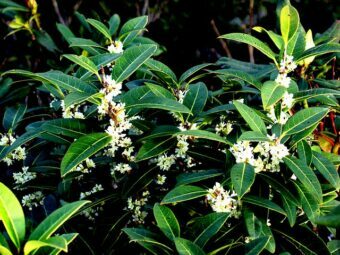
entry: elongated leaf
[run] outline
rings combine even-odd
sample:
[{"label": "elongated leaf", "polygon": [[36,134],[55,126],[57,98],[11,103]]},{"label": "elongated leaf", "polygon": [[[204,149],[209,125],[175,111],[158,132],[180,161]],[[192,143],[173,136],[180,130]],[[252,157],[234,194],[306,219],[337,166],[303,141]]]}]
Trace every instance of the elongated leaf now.
[{"label": "elongated leaf", "polygon": [[304,140],[301,140],[301,141],[297,143],[297,150],[299,158],[300,159],[305,162],[308,166],[311,164],[312,160],[312,152],[311,148],[308,143]]},{"label": "elongated leaf", "polygon": [[268,244],[271,238],[272,237],[269,236],[265,237],[260,237],[252,241],[248,244],[246,244],[246,255],[258,255],[262,253],[262,252]]},{"label": "elongated leaf", "polygon": [[255,173],[254,169],[251,165],[243,163],[239,163],[234,165],[231,169],[231,180],[235,190],[239,198],[241,199],[245,193],[249,191],[251,187],[255,180]]},{"label": "elongated leaf", "polygon": [[176,101],[171,99],[153,96],[148,96],[136,102],[132,102],[124,107],[127,109],[147,109],[149,108],[166,110],[170,111],[186,113],[190,113],[190,109]]},{"label": "elongated leaf", "polygon": [[264,32],[268,35],[278,49],[281,50],[283,46],[284,43],[282,37],[279,35],[270,30],[266,30],[265,28],[258,26],[251,28],[254,30],[261,33]]},{"label": "elongated leaf", "polygon": [[149,70],[153,71],[156,75],[162,79],[160,80],[162,80],[170,85],[177,84],[177,80],[176,76],[170,68],[161,62],[153,59],[148,59],[145,63]]},{"label": "elongated leaf", "polygon": [[74,105],[80,104],[86,101],[91,102],[97,105],[100,105],[101,103],[100,96],[101,98],[101,93],[94,93],[96,94],[91,93],[77,92],[71,92],[73,93],[69,93],[64,99],[65,108],[67,108],[73,105]]},{"label": "elongated leaf", "polygon": [[320,153],[313,151],[312,154],[313,152],[312,160],[313,164],[316,168],[331,185],[338,191],[340,188],[340,180],[339,175],[334,165],[326,158]]},{"label": "elongated leaf", "polygon": [[288,4],[281,9],[280,18],[280,23],[281,33],[286,46],[287,46],[289,40],[294,37],[299,27],[300,23],[299,19],[299,15],[297,11],[294,7],[289,4]]},{"label": "elongated leaf", "polygon": [[229,34],[223,35],[218,38],[221,38],[231,40],[248,44],[260,51],[275,62],[276,62],[275,57],[275,53],[269,48],[267,44],[264,43],[258,39],[250,35],[241,33],[231,33]]},{"label": "elongated leaf", "polygon": [[59,71],[50,71],[43,73],[34,73],[27,71],[23,70],[13,69],[3,74],[3,75],[8,74],[12,74],[19,75],[31,78],[42,82],[49,83],[56,86],[56,87],[60,87],[70,91],[87,92],[95,92],[98,90],[91,84],[83,81],[75,77],[68,75],[65,74]]},{"label": "elongated leaf", "polygon": [[284,162],[287,166],[297,177],[308,191],[312,193],[317,199],[320,203],[322,200],[322,190],[319,182],[315,174],[314,173],[303,161],[296,158],[292,156],[288,156],[283,159]]},{"label": "elongated leaf", "polygon": [[11,129],[14,130],[23,117],[26,111],[27,107],[28,106],[24,105],[20,104],[22,105],[18,105],[15,107],[10,107],[6,109],[3,119],[3,126],[7,131]]},{"label": "elongated leaf", "polygon": [[286,88],[282,86],[278,83],[274,81],[268,81],[264,83],[261,89],[261,95],[264,109],[266,109],[275,104],[281,99],[286,91]]},{"label": "elongated leaf", "polygon": [[20,203],[16,197],[9,188],[4,185],[4,184],[0,182],[0,218],[3,224],[8,235],[13,243],[17,248],[19,250],[23,241],[25,237],[26,226],[25,223],[25,217]]},{"label": "elongated leaf", "polygon": [[306,189],[303,184],[298,183],[294,183],[299,195],[302,208],[305,213],[310,221],[314,222],[315,217],[320,213],[320,208],[318,200],[317,202],[317,197],[315,197],[313,193]]},{"label": "elongated leaf", "polygon": [[115,15],[112,15],[109,21],[109,31],[111,36],[115,34],[117,31],[119,27],[120,23],[120,18],[118,14],[113,14]]},{"label": "elongated leaf", "polygon": [[44,121],[41,127],[41,129],[47,132],[47,131],[51,133],[58,134],[74,138],[78,138],[85,135],[89,130],[88,126],[86,121],[78,119],[57,119],[49,121]]},{"label": "elongated leaf", "polygon": [[141,16],[129,20],[124,24],[123,25],[120,31],[119,35],[119,39],[122,40],[123,40],[124,45],[126,45],[133,41],[136,38],[140,32],[140,31],[144,29],[147,24],[148,20],[148,16]]},{"label": "elongated leaf", "polygon": [[175,240],[175,244],[177,251],[179,254],[180,255],[205,255],[204,251],[197,245],[188,240],[181,238],[176,238]]},{"label": "elongated leaf", "polygon": [[113,73],[112,74],[113,78],[117,83],[125,80],[131,75],[148,59],[156,52],[157,46],[153,45],[143,45],[139,46],[135,46],[128,49],[124,51],[123,55],[117,60],[113,69]]},{"label": "elongated leaf", "polygon": [[166,139],[162,139],[148,140],[143,145],[138,152],[136,157],[136,161],[141,161],[158,155],[165,152],[166,151],[174,145],[175,141],[174,139],[170,138]]},{"label": "elongated leaf", "polygon": [[331,212],[325,215],[320,216],[315,219],[315,223],[326,226],[334,228],[339,228],[340,226],[339,216],[340,214],[340,205],[336,206]]},{"label": "elongated leaf", "polygon": [[214,133],[204,130],[188,130],[184,131],[180,131],[173,135],[175,136],[182,135],[191,136],[204,139],[215,141],[230,145],[230,142],[228,141],[224,138]]},{"label": "elongated leaf", "polygon": [[92,133],[94,134],[89,134],[81,137],[71,144],[62,160],[61,165],[61,173],[62,177],[63,177],[75,168],[79,164],[83,161],[108,145],[112,139],[110,135],[106,133]]},{"label": "elongated leaf", "polygon": [[203,69],[203,68],[207,67],[211,65],[210,63],[205,63],[203,64],[199,64],[201,65],[194,66],[189,69],[182,74],[179,79],[179,84],[181,84],[186,80],[192,76],[196,73]]},{"label": "elongated leaf", "polygon": [[155,255],[164,254],[173,254],[173,250],[161,242],[157,241],[157,235],[150,231],[146,229],[140,228],[124,228],[123,231],[124,232],[128,235],[131,241],[136,242]]},{"label": "elongated leaf", "polygon": [[76,38],[70,38],[70,43],[69,47],[87,47],[100,48],[104,48],[101,45],[89,39],[80,38],[74,37]]},{"label": "elongated leaf", "polygon": [[302,101],[302,100],[314,98],[322,96],[326,96],[326,97],[334,95],[335,96],[340,96],[340,92],[336,90],[332,89],[318,88],[312,88],[314,89],[299,91],[295,93],[294,94],[294,100],[298,101]]},{"label": "elongated leaf", "polygon": [[112,40],[111,37],[111,34],[108,28],[101,22],[97,20],[93,19],[87,19],[86,21],[94,27],[102,34],[108,39],[109,39],[111,43]]},{"label": "elongated leaf", "polygon": [[[78,235],[77,233],[66,233],[68,234],[63,234],[59,236],[63,238],[66,240],[68,246]],[[50,251],[49,255],[57,255],[61,253],[62,251],[59,249],[52,249],[54,250]]]},{"label": "elongated leaf", "polygon": [[175,238],[180,236],[180,227],[176,217],[170,208],[166,207],[157,203],[154,206],[153,211],[155,219],[156,219],[157,225],[159,227],[166,237],[173,241]]},{"label": "elongated leaf", "polygon": [[157,138],[162,137],[171,136],[176,133],[180,131],[178,127],[174,126],[164,125],[158,125],[160,126],[156,126],[152,131],[150,135],[147,135],[142,138],[138,140],[138,142],[148,140]]},{"label": "elongated leaf", "polygon": [[219,170],[215,169],[211,169],[209,170],[202,170],[198,172],[190,173],[184,173],[180,174],[176,177],[177,183],[176,185],[181,185],[193,183],[202,181],[208,179],[213,178],[224,174]]},{"label": "elongated leaf", "polygon": [[266,135],[267,133],[266,127],[263,121],[259,115],[252,109],[244,104],[237,101],[233,101],[233,103],[236,108],[240,114],[247,123],[252,130],[258,132],[262,133],[262,134]]},{"label": "elongated leaf", "polygon": [[189,108],[192,115],[188,115],[186,119],[192,119],[202,112],[208,98],[208,90],[206,86],[203,82],[199,82],[190,86],[188,91],[187,91],[185,96],[183,100],[183,105],[187,106]]},{"label": "elongated leaf", "polygon": [[296,221],[297,215],[296,205],[290,200],[288,200],[288,198],[282,195],[281,197],[282,201],[282,205],[287,215],[287,218],[290,225],[292,227],[294,226]]},{"label": "elongated leaf", "polygon": [[194,243],[198,245],[199,247],[203,248],[205,245],[209,240],[211,238],[221,229],[227,220],[230,214],[226,213],[213,213],[199,218],[198,224],[202,225],[203,227],[199,229],[203,231],[198,235],[194,241]]},{"label": "elongated leaf", "polygon": [[145,84],[150,90],[153,93],[158,97],[162,97],[174,100],[176,100],[176,97],[168,90],[160,86],[155,84],[149,83],[146,82]]},{"label": "elongated leaf", "polygon": [[298,62],[314,56],[318,56],[329,53],[336,53],[340,52],[340,46],[339,44],[331,43],[326,43],[328,44],[324,44],[317,46],[311,48],[302,53],[300,56],[298,56],[296,60],[293,61]]},{"label": "elongated leaf", "polygon": [[317,123],[323,118],[325,117],[328,112],[328,108],[314,107],[309,107],[311,108],[304,109],[298,112],[288,119],[288,120],[284,126],[283,130],[282,137],[285,136],[295,134],[303,131],[306,130],[311,127]]},{"label": "elongated leaf", "polygon": [[206,195],[207,191],[199,187],[195,186],[186,185],[182,185],[177,187],[176,187],[166,194],[161,203],[162,204],[177,203],[181,202],[198,198]]},{"label": "elongated leaf", "polygon": [[30,253],[39,249],[43,247],[49,247],[57,249],[61,251],[67,252],[67,244],[66,240],[62,237],[58,236],[54,237],[52,237],[48,239],[44,240],[31,240],[26,243],[24,247],[24,253],[25,255],[29,255]]},{"label": "elongated leaf", "polygon": [[82,200],[83,201],[78,201],[66,204],[53,212],[39,224],[29,236],[29,240],[45,240],[52,236],[62,225],[76,213],[77,213],[80,208],[89,203],[90,203],[90,201]]},{"label": "elongated leaf", "polygon": [[96,65],[87,57],[80,55],[82,56],[78,56],[73,54],[64,54],[63,56],[70,60],[71,61],[77,64],[90,72],[94,74],[98,77],[99,80],[101,80],[101,79],[98,73]]},{"label": "elongated leaf", "polygon": [[260,141],[270,141],[270,139],[265,135],[261,133],[254,131],[246,131],[245,133],[244,131],[238,139],[240,141],[255,141],[253,142]]},{"label": "elongated leaf", "polygon": [[254,86],[258,89],[261,89],[262,85],[262,83],[254,76],[248,73],[234,69],[222,69],[218,70],[212,72],[214,73],[224,75],[237,78],[244,81],[249,84],[253,85]]},{"label": "elongated leaf", "polygon": [[251,195],[248,195],[242,199],[246,203],[252,204],[257,206],[261,207],[274,211],[283,215],[286,215],[285,211],[278,205],[270,200],[264,198]]}]

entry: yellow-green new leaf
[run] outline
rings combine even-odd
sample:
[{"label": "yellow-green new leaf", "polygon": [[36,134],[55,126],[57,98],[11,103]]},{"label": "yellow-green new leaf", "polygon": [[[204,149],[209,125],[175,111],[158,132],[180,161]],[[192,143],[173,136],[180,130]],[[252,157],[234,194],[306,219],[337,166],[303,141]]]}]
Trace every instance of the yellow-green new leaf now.
[{"label": "yellow-green new leaf", "polygon": [[297,31],[299,27],[300,22],[299,19],[299,15],[297,11],[294,7],[290,5],[287,5],[282,8],[280,15],[280,24],[281,32],[285,45],[287,46],[289,40],[294,36]]},{"label": "yellow-green new leaf", "polygon": [[20,203],[16,197],[9,188],[7,188],[4,184],[0,182],[0,219],[2,222],[8,235],[15,246],[19,250],[23,241],[25,237],[26,226],[25,223],[25,217]]},{"label": "yellow-green new leaf", "polygon": [[36,251],[41,248],[44,247],[48,247],[60,250],[61,251],[67,252],[67,242],[63,237],[57,236],[56,237],[52,237],[46,240],[31,240],[26,243],[24,247],[24,255],[28,255],[32,253],[30,252]]}]

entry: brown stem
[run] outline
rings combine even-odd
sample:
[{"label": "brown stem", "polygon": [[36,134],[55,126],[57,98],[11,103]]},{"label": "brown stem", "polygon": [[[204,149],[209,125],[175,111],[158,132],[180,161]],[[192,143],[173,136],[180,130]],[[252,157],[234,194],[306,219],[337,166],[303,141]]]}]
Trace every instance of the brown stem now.
[{"label": "brown stem", "polygon": [[[219,41],[222,47],[229,58],[232,58],[232,56],[227,44],[223,39],[219,39]],[[211,20],[211,25],[214,31],[218,38],[221,35],[215,23],[214,19]]]},{"label": "brown stem", "polygon": [[61,23],[65,25],[66,24],[65,21],[61,15],[57,1],[58,0],[52,0],[52,2],[55,12],[57,15],[60,22]]},{"label": "brown stem", "polygon": [[[249,34],[251,34],[251,30],[253,26],[254,22],[254,0],[250,0],[249,5]],[[251,63],[255,63],[254,56],[254,50],[253,46],[249,45],[248,44],[248,49],[250,61]]]}]

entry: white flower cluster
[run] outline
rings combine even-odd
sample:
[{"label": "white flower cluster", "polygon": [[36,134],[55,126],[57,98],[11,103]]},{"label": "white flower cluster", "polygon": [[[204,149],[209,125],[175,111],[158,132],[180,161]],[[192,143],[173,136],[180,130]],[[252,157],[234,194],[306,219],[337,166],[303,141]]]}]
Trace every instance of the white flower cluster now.
[{"label": "white flower cluster", "polygon": [[142,210],[142,207],[145,206],[148,200],[150,194],[149,191],[144,191],[141,198],[133,200],[132,197],[129,197],[127,201],[127,206],[126,210],[128,210],[132,212],[133,213],[132,217],[132,221],[138,224],[144,224],[145,220],[145,219],[148,214],[147,212]]},{"label": "white flower cluster", "polygon": [[[75,167],[73,171],[82,172],[80,173],[85,174],[92,172],[90,171],[96,167],[96,166],[93,160],[88,158],[86,160],[81,163],[76,167]],[[81,176],[77,178],[80,179],[82,178],[82,175]]]},{"label": "white flower cluster", "polygon": [[164,155],[159,155],[157,159],[155,160],[157,165],[160,169],[160,170],[164,171],[168,171],[171,167],[173,165],[176,163],[176,157],[177,156],[173,155],[168,156],[167,154],[162,154]]},{"label": "white flower cluster", "polygon": [[82,215],[88,219],[88,220],[92,221],[96,220],[94,219],[100,215],[98,214],[104,210],[105,209],[101,206],[97,206],[95,207],[91,207],[81,211],[80,215]]},{"label": "white flower cluster", "polygon": [[133,169],[132,168],[129,164],[125,163],[119,163],[115,165],[111,170],[111,175],[114,176],[115,176],[115,172],[121,172],[119,173],[124,174],[129,172]]},{"label": "white flower cluster", "polygon": [[[26,151],[24,147],[18,146],[20,147],[18,147],[10,153],[4,158],[1,160],[4,162],[9,166],[13,164],[14,161],[24,160],[26,157]],[[0,134],[0,146],[2,146],[6,147],[11,145],[15,142],[16,138],[10,133],[5,133],[7,134]]]},{"label": "white flower cluster", "polygon": [[159,185],[163,185],[165,182],[167,178],[165,175],[158,174],[156,179],[156,183]]},{"label": "white flower cluster", "polygon": [[21,202],[23,206],[28,207],[29,210],[32,210],[34,206],[35,207],[38,207],[39,205],[43,205],[44,196],[42,192],[40,191],[36,191],[38,192],[31,193],[26,195],[22,197],[22,201]]},{"label": "white flower cluster", "polygon": [[123,43],[120,41],[113,41],[111,45],[108,46],[107,50],[111,53],[116,53],[116,54],[124,52],[123,51]]},{"label": "white flower cluster", "polygon": [[184,159],[184,163],[185,162],[187,167],[190,168],[196,165],[193,161],[193,158],[186,154],[189,149],[189,144],[186,140],[190,137],[189,136],[181,135],[178,136],[177,137],[177,148],[175,149],[176,157]]},{"label": "white flower cluster", "polygon": [[[274,106],[271,106],[268,110],[267,116],[275,123],[281,124],[281,125],[285,124],[290,116],[289,114],[283,111],[280,112],[280,115],[278,119],[275,113],[275,109]],[[271,126],[268,127],[271,128]]]},{"label": "white flower cluster", "polygon": [[15,184],[20,185],[24,184],[36,178],[36,176],[37,176],[35,172],[29,172],[28,169],[30,169],[26,166],[22,167],[22,172],[13,173],[13,178],[15,182]]},{"label": "white flower cluster", "polygon": [[250,141],[240,141],[235,144],[230,150],[232,154],[233,154],[235,158],[237,163],[247,163],[254,166],[256,173],[263,171],[275,172],[279,172],[280,170],[279,164],[281,163],[283,158],[289,154],[289,150],[285,145],[275,141],[265,142],[259,142],[255,148],[251,146]]},{"label": "white flower cluster", "polygon": [[82,105],[72,105],[66,108],[64,100],[61,100],[62,114],[63,118],[68,118],[83,119],[85,118],[84,114],[79,110],[81,106]]},{"label": "white flower cluster", "polygon": [[226,117],[222,115],[220,118],[220,122],[215,126],[215,130],[217,134],[226,136],[233,130],[233,126],[231,122],[230,121],[226,121]]},{"label": "white flower cluster", "polygon": [[289,109],[293,107],[294,103],[293,94],[286,92],[285,92],[282,99],[282,107],[285,108]]},{"label": "white flower cluster", "polygon": [[206,196],[207,200],[211,207],[213,211],[218,212],[225,212],[229,213],[236,218],[238,218],[240,214],[238,210],[240,203],[237,199],[234,199],[238,196],[237,195],[234,191],[226,191],[220,183],[216,182],[213,188],[212,189],[208,189],[208,193]]},{"label": "white flower cluster", "polygon": [[290,56],[286,54],[284,54],[284,58],[281,60],[279,69],[279,73],[275,81],[281,85],[287,88],[288,88],[291,80],[291,78],[287,76],[287,74],[295,69],[296,69],[297,65],[296,64],[293,60],[293,56]]},{"label": "white flower cluster", "polygon": [[85,192],[81,192],[80,194],[80,198],[79,198],[80,200],[85,198],[96,193],[104,190],[104,189],[101,184],[95,184],[95,186],[90,190]]}]

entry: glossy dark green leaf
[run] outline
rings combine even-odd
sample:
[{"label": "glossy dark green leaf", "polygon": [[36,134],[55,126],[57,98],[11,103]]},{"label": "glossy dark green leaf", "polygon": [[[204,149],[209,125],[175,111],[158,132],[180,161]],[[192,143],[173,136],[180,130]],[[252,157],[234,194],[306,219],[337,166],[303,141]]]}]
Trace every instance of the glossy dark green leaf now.
[{"label": "glossy dark green leaf", "polygon": [[161,203],[162,204],[177,203],[181,202],[198,198],[206,195],[207,191],[206,190],[196,186],[185,185],[181,185],[176,187],[167,193],[163,199]]},{"label": "glossy dark green leaf", "polygon": [[179,255],[205,255],[204,251],[197,245],[194,243],[186,239],[182,238],[176,238],[175,240],[175,244],[177,251]]},{"label": "glossy dark green leaf", "polygon": [[156,203],[154,206],[153,210],[154,216],[158,226],[164,234],[168,238],[173,241],[175,238],[180,236],[180,227],[177,219],[171,209],[166,206]]},{"label": "glossy dark green leaf", "polygon": [[247,193],[250,189],[255,180],[255,171],[253,167],[251,165],[243,163],[238,163],[233,166],[230,173],[231,175],[231,180],[234,188],[239,198],[241,199],[245,193]]}]

